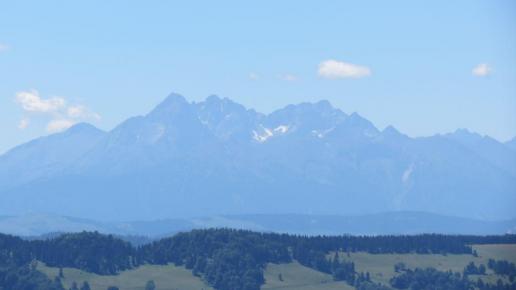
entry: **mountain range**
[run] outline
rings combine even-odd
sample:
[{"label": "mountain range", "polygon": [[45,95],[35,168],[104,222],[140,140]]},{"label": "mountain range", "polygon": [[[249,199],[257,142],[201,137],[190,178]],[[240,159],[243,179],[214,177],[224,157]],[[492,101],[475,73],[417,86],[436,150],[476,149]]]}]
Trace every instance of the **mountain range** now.
[{"label": "mountain range", "polygon": [[0,157],[0,214],[17,215],[29,212],[50,212],[54,214],[104,220],[141,220],[204,216],[252,214],[305,214],[338,215],[371,214],[389,211],[421,211],[444,215],[489,220],[516,218],[516,139],[506,143],[462,129],[446,134],[415,138],[403,134],[391,126],[381,130],[357,113],[347,114],[324,101],[286,106],[269,114],[262,114],[225,98],[211,96],[201,102],[189,102],[181,95],[171,94],[147,115],[129,118],[107,133],[85,123],[78,124],[63,132],[39,138],[11,149]]},{"label": "mountain range", "polygon": [[241,229],[264,232],[284,233],[306,235],[341,235],[345,234],[360,235],[398,235],[403,234],[410,235],[428,233],[476,235],[499,235],[516,233],[516,219],[501,221],[486,221],[418,212],[398,211],[364,215],[304,215],[300,214],[256,215],[223,215],[207,217],[180,218],[142,221],[102,221],[39,213],[34,213],[17,216],[0,216],[0,233],[29,237],[53,237],[60,233],[92,231],[132,238],[132,241],[148,241],[195,229],[218,228],[226,228]]}]

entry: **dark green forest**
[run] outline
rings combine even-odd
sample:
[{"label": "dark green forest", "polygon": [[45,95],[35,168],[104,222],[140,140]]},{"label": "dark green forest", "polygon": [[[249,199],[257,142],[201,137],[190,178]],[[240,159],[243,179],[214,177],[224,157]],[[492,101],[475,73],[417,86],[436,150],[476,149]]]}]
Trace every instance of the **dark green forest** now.
[{"label": "dark green forest", "polygon": [[[358,272],[353,263],[341,260],[334,252],[365,252],[373,254],[415,253],[422,254],[465,254],[476,255],[470,244],[516,244],[516,235],[492,236],[462,236],[431,234],[406,236],[305,236],[257,232],[227,229],[205,229],[181,233],[141,246],[135,246],[111,235],[106,235],[95,232],[86,232],[61,235],[44,240],[25,240],[18,237],[0,234],[0,290],[33,289],[62,289],[59,280],[52,281],[34,269],[31,265],[36,260],[53,267],[71,267],[102,275],[112,275],[145,264],[155,264],[159,265],[171,263],[184,266],[216,289],[247,290],[258,290],[264,282],[264,270],[267,263],[288,263],[295,260],[303,265],[325,273],[331,274],[336,281],[343,281],[360,289],[383,289],[383,286],[371,282],[369,273]],[[434,269],[407,269],[398,266],[399,275],[391,281],[391,286],[400,289],[430,289],[438,283],[445,289],[514,289],[514,264],[503,261],[492,260],[487,267],[511,279],[511,284],[497,285],[504,288],[495,288],[482,282],[472,282],[466,279],[466,275],[475,274],[486,270],[486,265],[468,265],[463,273],[440,272]]]}]

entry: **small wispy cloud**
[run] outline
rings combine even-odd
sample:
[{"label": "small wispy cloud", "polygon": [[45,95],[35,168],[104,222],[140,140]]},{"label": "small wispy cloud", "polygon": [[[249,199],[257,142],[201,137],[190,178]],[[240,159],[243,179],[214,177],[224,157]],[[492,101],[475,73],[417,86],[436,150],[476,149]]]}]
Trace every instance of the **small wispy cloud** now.
[{"label": "small wispy cloud", "polygon": [[97,121],[101,119],[100,115],[94,112],[93,112],[86,107],[82,105],[74,105],[68,107],[66,112],[68,117],[75,119],[90,119],[97,120]]},{"label": "small wispy cloud", "polygon": [[298,77],[292,74],[283,74],[285,75],[280,75],[279,78],[280,79],[282,80],[291,82],[299,80],[298,79]]},{"label": "small wispy cloud", "polygon": [[64,119],[55,119],[57,120],[52,120],[47,124],[46,129],[48,132],[53,133],[59,132],[67,129],[74,125],[76,122],[72,120]]},{"label": "small wispy cloud", "polygon": [[9,50],[9,46],[5,44],[1,43],[0,44],[0,52],[3,52]]},{"label": "small wispy cloud", "polygon": [[473,68],[472,73],[473,75],[481,77],[485,77],[491,74],[492,74],[492,70],[491,66],[486,63],[482,63]]},{"label": "small wispy cloud", "polygon": [[22,130],[28,127],[30,123],[30,119],[26,118],[22,118],[19,122],[18,124],[18,128],[21,130]]},{"label": "small wispy cloud", "polygon": [[260,77],[257,73],[251,72],[248,77],[250,78],[248,79],[255,81],[260,79]]},{"label": "small wispy cloud", "polygon": [[53,133],[64,130],[79,122],[86,121],[98,121],[102,118],[100,115],[92,111],[85,106],[80,104],[68,105],[64,97],[56,97],[42,98],[37,90],[30,90],[16,93],[15,102],[19,104],[24,112],[25,116],[19,121],[18,128],[22,130],[28,127],[30,123],[30,117],[36,115],[49,119],[46,128],[48,132]]},{"label": "small wispy cloud", "polygon": [[361,78],[369,76],[372,74],[371,69],[365,66],[358,65],[336,60],[331,59],[323,61],[319,64],[318,75],[324,78],[331,79],[356,78]]},{"label": "small wispy cloud", "polygon": [[16,100],[22,107],[25,111],[32,112],[48,113],[57,111],[58,110],[65,106],[65,100],[59,97],[55,97],[47,99],[43,99],[39,96],[39,92],[35,90],[29,91],[24,91],[16,93]]}]

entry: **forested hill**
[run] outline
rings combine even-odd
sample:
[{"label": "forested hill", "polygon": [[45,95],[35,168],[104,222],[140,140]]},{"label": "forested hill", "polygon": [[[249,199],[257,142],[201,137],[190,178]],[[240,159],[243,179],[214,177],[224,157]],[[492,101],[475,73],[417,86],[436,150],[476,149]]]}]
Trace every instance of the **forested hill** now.
[{"label": "forested hill", "polygon": [[[71,267],[103,275],[115,274],[121,271],[145,264],[163,264],[172,263],[185,266],[216,289],[259,289],[264,282],[263,272],[267,263],[286,263],[296,260],[303,265],[332,275],[337,280],[343,280],[353,285],[367,281],[368,273],[358,273],[352,263],[342,261],[335,257],[331,258],[329,254],[335,251],[352,252],[366,252],[374,254],[387,253],[452,254],[476,254],[470,244],[516,244],[516,235],[492,236],[457,236],[432,234],[408,236],[319,236],[313,237],[224,229],[206,229],[182,233],[139,247],[135,247],[126,242],[112,236],[89,232],[66,234],[46,240],[29,241],[13,236],[0,234],[0,290],[9,272],[26,270],[31,273],[27,267],[33,260],[39,260],[50,266],[59,267]],[[47,280],[48,285],[53,285]]]}]

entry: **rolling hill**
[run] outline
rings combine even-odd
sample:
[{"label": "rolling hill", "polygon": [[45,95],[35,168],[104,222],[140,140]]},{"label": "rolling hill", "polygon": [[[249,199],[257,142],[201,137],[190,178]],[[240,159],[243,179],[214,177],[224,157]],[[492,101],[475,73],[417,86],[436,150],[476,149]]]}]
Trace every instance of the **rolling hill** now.
[{"label": "rolling hill", "polygon": [[234,228],[259,231],[308,235],[338,235],[342,234],[365,235],[387,235],[432,233],[476,235],[497,235],[516,232],[516,220],[496,221],[487,221],[418,212],[389,212],[365,215],[305,215],[299,214],[265,215],[222,215],[218,216],[138,221],[100,221],[47,214],[29,214],[18,216],[10,216],[0,217],[0,233],[12,234],[32,238],[47,238],[49,234],[68,232],[95,231],[129,237],[147,237],[143,240],[154,239],[182,231],[207,228]]}]

